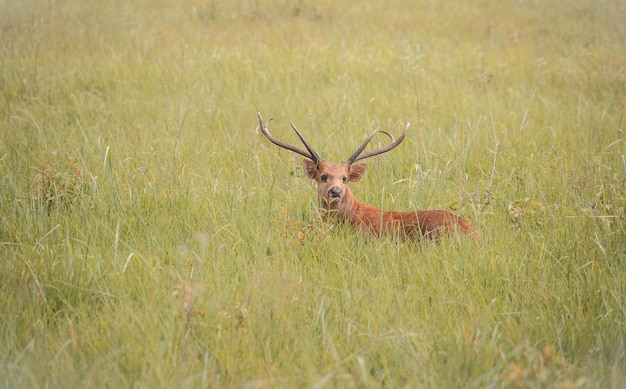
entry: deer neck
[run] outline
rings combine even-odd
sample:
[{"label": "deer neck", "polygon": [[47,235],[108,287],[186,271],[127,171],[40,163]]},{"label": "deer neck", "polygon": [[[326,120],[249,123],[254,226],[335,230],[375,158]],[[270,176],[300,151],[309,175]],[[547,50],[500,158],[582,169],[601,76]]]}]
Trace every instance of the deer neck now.
[{"label": "deer neck", "polygon": [[336,217],[339,220],[348,222],[353,225],[368,224],[373,220],[379,220],[383,211],[379,209],[361,202],[353,195],[349,188],[346,188],[346,192],[339,201],[330,204],[321,196],[318,198],[320,207],[325,210],[327,215]]}]

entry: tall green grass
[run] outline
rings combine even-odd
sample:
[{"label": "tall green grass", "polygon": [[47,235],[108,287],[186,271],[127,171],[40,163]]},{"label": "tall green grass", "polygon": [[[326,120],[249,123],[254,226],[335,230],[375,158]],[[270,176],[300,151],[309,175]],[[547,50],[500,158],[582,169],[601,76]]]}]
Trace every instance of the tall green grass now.
[{"label": "tall green grass", "polygon": [[[0,176],[0,384],[7,387],[620,387],[626,378],[626,238],[624,220],[626,201],[626,152],[623,117],[626,100],[626,6],[618,0],[544,2],[318,1],[51,1],[27,0],[0,2]],[[398,134],[405,119],[412,123],[407,140],[395,151],[369,160],[366,177],[352,188],[358,199],[385,209],[449,209],[471,220],[483,232],[483,246],[453,239],[434,245],[369,239],[345,227],[321,221],[316,212],[313,185],[302,173],[299,158],[270,144],[256,129],[256,111],[275,118],[270,127],[276,136],[297,144],[287,121],[294,121],[325,159],[342,160],[377,126]]]}]

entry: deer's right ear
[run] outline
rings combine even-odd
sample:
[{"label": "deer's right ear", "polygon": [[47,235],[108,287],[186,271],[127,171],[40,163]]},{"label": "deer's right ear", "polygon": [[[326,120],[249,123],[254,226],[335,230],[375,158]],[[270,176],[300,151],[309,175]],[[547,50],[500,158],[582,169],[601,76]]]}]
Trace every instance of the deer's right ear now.
[{"label": "deer's right ear", "polygon": [[317,168],[317,163],[309,159],[304,159],[302,163],[305,173],[309,178],[314,179],[315,179],[315,175]]},{"label": "deer's right ear", "polygon": [[365,164],[358,164],[354,165],[350,165],[350,176],[349,178],[350,182],[356,182],[360,180],[363,176],[365,172],[366,166]]}]

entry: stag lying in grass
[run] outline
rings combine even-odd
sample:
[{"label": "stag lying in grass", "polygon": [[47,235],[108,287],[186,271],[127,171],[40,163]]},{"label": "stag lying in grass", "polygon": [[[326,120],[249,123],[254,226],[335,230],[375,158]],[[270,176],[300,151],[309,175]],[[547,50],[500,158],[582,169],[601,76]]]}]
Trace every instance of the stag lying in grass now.
[{"label": "stag lying in grass", "polygon": [[334,215],[338,220],[347,222],[373,236],[381,236],[385,234],[397,234],[401,237],[418,240],[425,238],[437,242],[443,234],[450,236],[456,233],[463,233],[480,241],[480,232],[463,218],[442,210],[419,210],[406,212],[384,211],[361,202],[354,197],[348,185],[349,182],[357,182],[363,177],[366,165],[362,163],[356,165],[355,162],[390,151],[404,141],[409,125],[408,121],[401,136],[397,139],[385,132],[381,131],[391,138],[391,143],[384,147],[363,153],[365,148],[378,131],[373,132],[346,162],[329,162],[322,159],[305,140],[293,123],[290,124],[305,147],[306,151],[281,141],[273,137],[268,129],[269,121],[264,124],[261,114],[257,113],[261,132],[273,143],[288,150],[304,156],[303,167],[306,175],[317,182],[318,203],[324,215]]}]

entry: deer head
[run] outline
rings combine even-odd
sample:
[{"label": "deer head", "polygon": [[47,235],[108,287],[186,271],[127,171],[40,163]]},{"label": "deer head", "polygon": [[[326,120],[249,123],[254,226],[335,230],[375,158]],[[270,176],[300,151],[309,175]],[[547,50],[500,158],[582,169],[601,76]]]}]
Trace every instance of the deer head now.
[{"label": "deer head", "polygon": [[[337,212],[340,217],[348,210],[352,209],[355,199],[350,190],[347,183],[359,181],[365,173],[366,165],[362,163],[356,165],[355,162],[390,151],[401,143],[405,138],[409,125],[408,121],[401,136],[397,139],[385,131],[374,131],[345,162],[329,162],[322,159],[307,142],[293,123],[289,122],[305,147],[306,151],[278,140],[271,135],[268,128],[271,119],[264,123],[261,114],[258,113],[259,124],[262,132],[271,142],[283,148],[304,156],[303,167],[306,175],[317,183],[318,206],[328,211]],[[364,149],[378,132],[382,133],[390,137],[391,143],[386,146],[364,153]]]}]

